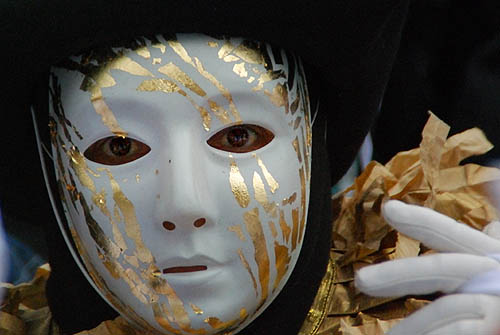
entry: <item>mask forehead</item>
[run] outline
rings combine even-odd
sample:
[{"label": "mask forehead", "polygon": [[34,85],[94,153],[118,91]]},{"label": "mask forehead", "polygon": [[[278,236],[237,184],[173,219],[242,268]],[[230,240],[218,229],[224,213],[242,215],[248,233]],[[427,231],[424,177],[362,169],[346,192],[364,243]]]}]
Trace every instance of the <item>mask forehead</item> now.
[{"label": "mask forehead", "polygon": [[[128,319],[146,329],[171,334],[212,334],[222,331],[237,331],[250,322],[269,305],[285,284],[298,257],[306,223],[310,173],[311,139],[308,96],[300,64],[292,56],[263,44],[237,39],[219,40],[201,35],[178,35],[175,41],[159,36],[151,40],[141,40],[130,48],[109,49],[70,59],[74,72],[58,68],[52,78],[51,97],[51,130],[55,166],[60,184],[62,201],[73,238],[94,283],[109,303]],[[223,281],[202,280],[206,289],[193,294],[193,288],[177,278],[162,274],[162,267],[173,258],[186,259],[182,243],[220,262]],[[97,139],[104,136],[139,138],[151,145],[151,153],[137,161],[117,167],[104,166],[86,159],[81,153]],[[249,123],[261,125],[272,130],[276,137],[268,146],[245,154],[232,154],[208,147],[205,140],[227,126]],[[207,222],[202,230],[184,228],[182,221],[200,214]],[[178,226],[171,234],[158,225],[168,217]],[[230,290],[238,285],[248,287],[240,294]],[[192,205],[189,209],[177,200],[184,198]],[[224,269],[235,277],[224,281]],[[221,292],[211,299],[206,292]],[[172,162],[170,170],[164,167]]]}]

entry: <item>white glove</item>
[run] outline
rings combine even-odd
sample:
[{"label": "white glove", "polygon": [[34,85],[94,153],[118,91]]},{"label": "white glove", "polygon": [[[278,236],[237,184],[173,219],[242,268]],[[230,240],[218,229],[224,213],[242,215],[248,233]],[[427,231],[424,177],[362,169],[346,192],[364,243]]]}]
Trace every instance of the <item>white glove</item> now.
[{"label": "white glove", "polygon": [[419,257],[399,259],[365,267],[356,273],[355,284],[362,292],[374,296],[389,296],[394,297],[442,292],[451,294],[434,301],[427,306],[412,314],[390,330],[389,335],[433,335],[438,334],[453,335],[500,334],[500,262],[500,241],[490,236],[500,236],[500,222],[491,222],[483,232],[475,230],[446,216],[427,208],[407,204],[391,199],[383,206],[383,214],[388,223],[400,232],[420,241],[429,247],[442,253]]}]

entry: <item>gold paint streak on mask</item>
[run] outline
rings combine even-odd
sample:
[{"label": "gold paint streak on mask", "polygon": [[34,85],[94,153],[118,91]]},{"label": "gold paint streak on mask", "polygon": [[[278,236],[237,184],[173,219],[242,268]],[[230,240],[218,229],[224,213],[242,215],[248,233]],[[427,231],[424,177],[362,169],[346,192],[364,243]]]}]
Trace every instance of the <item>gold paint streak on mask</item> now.
[{"label": "gold paint streak on mask", "polygon": [[194,58],[197,70],[218,89],[221,94],[225,97],[229,104],[229,108],[236,122],[241,122],[241,118],[237,110],[233,100],[232,96],[228,90],[211,74],[206,71],[200,61],[196,57]]},{"label": "gold paint streak on mask", "polygon": [[234,54],[244,60],[245,62],[253,64],[265,64],[264,56],[263,55],[260,50],[248,47],[248,46],[243,43],[242,42],[233,52]]},{"label": "gold paint streak on mask", "polygon": [[218,52],[218,58],[221,59],[222,59],[231,53],[234,49],[235,48],[230,41],[226,40],[222,47],[221,48]]},{"label": "gold paint streak on mask", "polygon": [[210,41],[207,43],[209,47],[213,48],[217,48],[218,47],[218,43],[213,41]]},{"label": "gold paint streak on mask", "polygon": [[298,109],[299,104],[300,102],[300,98],[298,94],[296,98],[291,105],[290,110],[291,108],[292,115],[294,115]]},{"label": "gold paint streak on mask", "polygon": [[263,230],[259,217],[258,207],[253,209],[243,214],[244,223],[253,243],[255,251],[254,257],[258,267],[258,273],[261,290],[261,296],[259,304],[260,306],[267,300],[269,288],[270,266],[269,256],[266,244],[265,236]]},{"label": "gold paint streak on mask", "polygon": [[135,179],[136,177],[136,182],[139,183],[140,181],[140,175],[138,174],[136,174]]},{"label": "gold paint streak on mask", "polygon": [[228,226],[228,231],[233,232],[236,234],[241,241],[246,241],[246,239],[241,228],[242,227],[238,225]]},{"label": "gold paint streak on mask", "polygon": [[161,53],[164,54],[166,50],[166,46],[164,44],[160,43],[155,43],[157,44],[152,44],[152,47],[159,49],[160,49]]},{"label": "gold paint streak on mask", "polygon": [[285,219],[284,212],[283,210],[280,210],[280,216],[279,223],[280,227],[283,237],[284,240],[288,245],[289,241],[291,230]]},{"label": "gold paint streak on mask", "polygon": [[228,55],[223,58],[224,62],[228,62],[226,63],[238,61],[241,59],[233,55]]},{"label": "gold paint streak on mask", "polygon": [[133,75],[154,77],[153,74],[139,64],[128,57],[122,55],[113,59],[101,67],[96,71],[86,76],[81,84],[80,88],[85,91],[91,92],[92,100],[99,97],[101,88],[114,86],[116,83],[109,71],[113,69],[123,71]]},{"label": "gold paint streak on mask", "polygon": [[248,73],[245,68],[245,64],[243,61],[242,63],[236,64],[233,67],[233,72],[237,74],[239,76],[243,78],[246,78],[248,75]]},{"label": "gold paint streak on mask", "polygon": [[250,198],[246,184],[243,177],[240,172],[238,167],[234,159],[230,156],[231,159],[230,164],[230,171],[229,180],[232,192],[235,198],[238,203],[242,208],[246,208],[250,202]]},{"label": "gold paint streak on mask", "polygon": [[117,120],[109,107],[106,103],[103,97],[100,88],[98,91],[94,91],[91,98],[91,102],[93,106],[96,113],[101,116],[101,120],[104,125],[113,133],[117,136],[121,136],[123,137],[127,136],[127,132],[122,129],[119,125]]},{"label": "gold paint streak on mask", "polygon": [[211,110],[222,124],[226,125],[231,123],[231,120],[228,113],[224,108],[220,106],[214,101],[208,98],[208,102]]},{"label": "gold paint streak on mask", "polygon": [[296,200],[297,194],[295,191],[291,196],[287,198],[282,201],[282,206],[284,206],[288,204],[291,204]]},{"label": "gold paint streak on mask", "polygon": [[143,275],[144,277],[148,277],[149,284],[153,289],[156,293],[164,295],[167,299],[173,314],[173,318],[175,322],[179,325],[181,329],[190,333],[191,334],[204,334],[203,330],[194,330],[190,328],[190,322],[188,314],[181,299],[177,295],[173,289],[166,280],[160,277],[156,277],[148,274],[152,274],[156,270],[155,266],[151,265],[149,269]]},{"label": "gold paint streak on mask", "polygon": [[92,197],[92,201],[109,220],[112,227],[112,232],[114,241],[120,249],[122,253],[124,251],[128,248],[123,236],[116,223],[114,222],[111,214],[107,207],[106,200],[106,194],[104,189],[99,193],[94,193]]},{"label": "gold paint streak on mask", "polygon": [[68,156],[70,157],[70,161],[71,167],[74,171],[78,178],[81,184],[88,189],[93,193],[96,193],[96,188],[94,182],[87,172],[89,169],[82,154],[78,150],[74,145],[67,152]]},{"label": "gold paint streak on mask", "polygon": [[[106,235],[95,219],[91,216],[90,210],[86,201],[84,197],[82,196],[78,199],[83,209],[86,223],[90,234],[92,238],[96,243],[98,247],[102,249],[103,253],[103,256],[113,261],[118,258],[121,252],[118,246],[106,236]],[[114,262],[113,262],[113,264],[119,264]]]},{"label": "gold paint streak on mask", "polygon": [[196,104],[196,102],[185,92],[181,89],[173,82],[169,80],[165,79],[153,79],[149,80],[145,80],[138,86],[136,90],[141,91],[146,91],[151,92],[158,91],[166,93],[174,93],[176,92],[185,97],[193,106],[199,112],[203,122],[203,126],[206,131],[210,130],[211,119],[210,115],[206,109]]},{"label": "gold paint streak on mask", "polygon": [[237,323],[241,323],[242,322],[246,319],[247,315],[246,309],[242,308],[240,311],[240,315],[238,319],[232,320],[227,322],[223,322],[219,319],[216,317],[210,317],[205,319],[204,322],[210,325],[213,329],[218,330],[223,330],[234,327]]},{"label": "gold paint streak on mask", "polygon": [[206,92],[190,77],[184,72],[174,64],[172,62],[158,69],[158,71],[181,83],[186,87],[198,95],[202,97],[206,96]]},{"label": "gold paint streak on mask", "polygon": [[292,251],[294,251],[296,247],[298,234],[299,224],[299,209],[298,207],[294,209],[293,208],[292,213],[293,228],[292,231]]},{"label": "gold paint streak on mask", "polygon": [[306,176],[308,181],[310,178],[310,161],[309,157],[310,153],[309,151],[309,147],[307,144],[307,139],[305,133],[304,135],[304,130],[303,126],[301,126],[302,140],[302,146],[304,158],[304,163],[306,171]]},{"label": "gold paint streak on mask", "polygon": [[257,201],[263,207],[267,214],[273,217],[277,217],[277,211],[276,207],[277,207],[275,202],[269,203],[265,189],[264,184],[260,176],[257,172],[254,172],[253,179],[254,196]]},{"label": "gold paint streak on mask", "polygon": [[188,101],[192,104],[195,109],[197,109],[200,114],[200,116],[202,119],[203,126],[206,131],[210,131],[211,121],[211,117],[207,110],[203,107],[198,105],[190,96],[186,94],[182,90],[178,92],[180,93],[180,94],[185,96]]},{"label": "gold paint streak on mask", "polygon": [[152,60],[152,64],[154,65],[161,64],[162,60],[161,58],[153,58]]},{"label": "gold paint streak on mask", "polygon": [[305,120],[306,132],[306,142],[308,151],[309,151],[312,145],[312,134],[310,118],[310,113],[309,98],[308,93],[304,85],[300,84],[299,87],[300,98],[302,102],[301,109],[303,112]]},{"label": "gold paint streak on mask", "polygon": [[258,289],[256,279],[253,273],[247,260],[242,251],[242,249],[238,249],[238,254],[243,265],[248,272],[252,280],[254,288],[256,295],[257,298],[258,296]]},{"label": "gold paint streak on mask", "polygon": [[272,234],[273,238],[276,239],[278,234],[274,223],[273,221],[269,221],[268,224]]},{"label": "gold paint streak on mask", "polygon": [[83,137],[77,129],[73,124],[71,124],[71,128],[72,128],[74,132],[80,140],[83,140]]},{"label": "gold paint streak on mask", "polygon": [[151,53],[150,52],[147,48],[146,45],[135,50],[138,55],[146,59],[149,59],[151,57]]},{"label": "gold paint streak on mask", "polygon": [[116,203],[114,204],[114,208],[113,212],[114,218],[117,223],[119,223],[123,220],[122,219],[120,215],[119,209]]},{"label": "gold paint streak on mask", "polygon": [[279,284],[283,278],[287,271],[290,260],[290,256],[287,247],[279,244],[275,241],[274,245],[275,253],[275,261],[277,274],[274,282],[273,289],[273,293],[277,289]]},{"label": "gold paint streak on mask", "polygon": [[139,91],[145,91],[149,92],[160,91],[166,93],[174,93],[180,91],[180,88],[173,82],[169,80],[165,79],[151,79],[149,80],[145,80],[138,86],[136,90]]},{"label": "gold paint streak on mask", "polygon": [[284,72],[280,70],[278,71],[268,71],[264,73],[261,74],[258,79],[258,85],[253,88],[252,90],[254,91],[258,91],[263,89],[264,82],[265,83],[280,78],[285,78]]},{"label": "gold paint streak on mask", "polygon": [[[301,217],[299,233],[299,240],[301,243],[303,235],[305,226],[306,216],[306,184],[305,179],[304,172],[303,168],[300,168],[299,171],[301,186],[301,209],[302,213]],[[307,165],[307,161],[305,164]]]},{"label": "gold paint streak on mask", "polygon": [[287,87],[283,84],[278,83],[273,89],[272,93],[267,90],[266,89],[264,93],[268,96],[270,100],[275,106],[280,107],[285,107],[285,113],[288,114],[289,107],[288,96],[288,92]]},{"label": "gold paint streak on mask", "polygon": [[270,189],[271,193],[275,194],[275,191],[279,188],[279,184],[278,183],[271,174],[268,170],[263,162],[260,157],[259,157],[254,153],[251,155],[256,159],[259,166]]},{"label": "gold paint streak on mask", "polygon": [[184,47],[177,41],[170,40],[168,43],[169,45],[180,58],[187,63],[192,65],[195,66],[191,58],[188,54]]},{"label": "gold paint streak on mask", "polygon": [[191,303],[190,302],[190,306],[195,314],[197,315],[201,315],[204,314],[203,310],[202,310],[197,306]]},{"label": "gold paint streak on mask", "polygon": [[115,69],[123,71],[133,75],[139,76],[143,76],[154,77],[154,75],[148,70],[139,64],[128,57],[122,56],[113,60],[109,65],[110,69]]},{"label": "gold paint streak on mask", "polygon": [[299,163],[302,163],[302,158],[299,144],[297,135],[296,137],[292,142],[295,152],[296,152]]},{"label": "gold paint streak on mask", "polygon": [[139,266],[138,258],[134,255],[130,256],[128,255],[124,255],[126,262],[135,267],[138,268]]},{"label": "gold paint streak on mask", "polygon": [[255,79],[255,78],[256,77],[252,76],[248,78],[250,79],[247,80],[248,83],[252,83]]},{"label": "gold paint streak on mask", "polygon": [[153,292],[149,289],[134,270],[130,268],[128,268],[123,271],[124,275],[121,276],[131,289],[132,293],[144,304],[150,304],[146,296],[152,296]]},{"label": "gold paint streak on mask", "polygon": [[298,128],[302,119],[299,115],[295,120],[293,128],[295,131]]},{"label": "gold paint streak on mask", "polygon": [[125,195],[109,170],[110,169],[104,169],[108,175],[113,193],[113,199],[118,206],[124,218],[125,224],[125,233],[135,242],[138,258],[144,263],[152,263],[154,260],[150,251],[144,244],[142,237],[141,228],[137,220],[134,207],[132,203]]},{"label": "gold paint streak on mask", "polygon": [[194,57],[194,62],[188,54],[184,47],[177,41],[168,41],[169,44],[176,53],[182,60],[196,68],[200,74],[212,83],[226,99],[229,102],[230,110],[234,117],[236,122],[241,122],[241,118],[235,106],[231,95],[229,91],[211,74],[206,71],[201,63],[198,58]]},{"label": "gold paint streak on mask", "polygon": [[120,274],[117,270],[115,266],[111,260],[103,255],[99,249],[100,248],[96,248],[97,250],[98,256],[101,260],[104,266],[108,271],[111,276],[115,279],[120,279]]},{"label": "gold paint streak on mask", "polygon": [[108,63],[101,68],[95,73],[86,76],[81,85],[81,89],[91,93],[91,101],[97,114],[101,116],[103,122],[110,130],[118,136],[126,136],[126,132],[120,128],[112,112],[105,102],[102,93],[101,88],[114,86],[116,83],[110,73],[111,69],[121,70],[130,74],[140,76],[154,76],[150,72],[139,64],[127,57],[123,56],[119,56]]},{"label": "gold paint streak on mask", "polygon": [[166,308],[161,308],[160,304],[156,303],[155,302],[152,306],[153,314],[155,319],[160,326],[169,332],[170,332],[177,335],[182,333],[183,332],[179,330],[174,328],[170,323],[164,316],[166,314],[165,311]]}]

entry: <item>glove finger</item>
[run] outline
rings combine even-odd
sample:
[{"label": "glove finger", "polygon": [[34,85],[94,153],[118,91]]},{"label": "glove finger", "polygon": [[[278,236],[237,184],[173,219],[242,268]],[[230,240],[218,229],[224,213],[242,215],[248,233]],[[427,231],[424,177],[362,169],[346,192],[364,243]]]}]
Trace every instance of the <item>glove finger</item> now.
[{"label": "glove finger", "polygon": [[413,334],[417,335],[454,334],[460,335],[479,334],[496,334],[500,328],[500,320],[498,316],[500,312],[500,297],[475,294],[458,294],[443,297],[433,302],[404,319],[389,331],[387,335],[402,335]]},{"label": "glove finger", "polygon": [[495,239],[500,240],[500,221],[494,221],[492,222],[491,222],[483,228],[482,232]]},{"label": "glove finger", "polygon": [[494,270],[482,273],[479,273],[474,276],[468,281],[458,288],[457,287],[457,292],[464,293],[484,294],[495,295],[500,296],[500,269],[496,269],[498,270]]},{"label": "glove finger", "polygon": [[479,273],[500,269],[500,263],[488,257],[474,255],[450,253],[446,254],[435,254],[426,256],[400,259],[364,267],[355,273],[355,284],[358,289],[368,295],[383,297],[391,296],[393,297],[411,294],[428,294],[439,291],[447,293],[454,292],[472,277]]},{"label": "glove finger", "polygon": [[486,255],[500,252],[500,241],[493,238],[481,232],[469,227],[431,209],[419,206],[409,205],[397,200],[388,200],[383,207],[383,214],[388,223],[397,230],[411,237],[420,241],[429,247],[438,251],[467,253],[479,255]]},{"label": "glove finger", "polygon": [[443,327],[433,331],[424,334],[427,335],[470,335],[474,334],[487,335],[500,335],[500,325],[499,325],[493,329],[486,329],[485,325],[483,320],[465,320],[463,321],[458,321],[452,324]]}]

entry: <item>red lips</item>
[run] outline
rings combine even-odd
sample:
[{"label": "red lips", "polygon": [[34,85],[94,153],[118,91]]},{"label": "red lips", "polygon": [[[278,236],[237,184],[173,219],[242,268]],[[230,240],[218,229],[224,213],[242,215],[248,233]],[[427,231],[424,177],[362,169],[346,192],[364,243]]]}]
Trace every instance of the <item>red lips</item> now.
[{"label": "red lips", "polygon": [[195,266],[187,266],[171,267],[163,269],[163,274],[175,273],[179,273],[194,272],[207,270],[207,266],[203,265],[197,265]]}]

